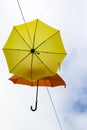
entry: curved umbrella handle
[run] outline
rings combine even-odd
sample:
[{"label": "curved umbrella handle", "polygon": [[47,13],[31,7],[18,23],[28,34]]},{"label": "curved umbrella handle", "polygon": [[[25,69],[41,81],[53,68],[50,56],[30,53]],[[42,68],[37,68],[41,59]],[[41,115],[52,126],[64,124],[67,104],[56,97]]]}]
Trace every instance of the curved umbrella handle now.
[{"label": "curved umbrella handle", "polygon": [[32,111],[36,111],[37,109],[37,100],[35,106],[35,107],[34,109],[32,105],[30,108]]}]

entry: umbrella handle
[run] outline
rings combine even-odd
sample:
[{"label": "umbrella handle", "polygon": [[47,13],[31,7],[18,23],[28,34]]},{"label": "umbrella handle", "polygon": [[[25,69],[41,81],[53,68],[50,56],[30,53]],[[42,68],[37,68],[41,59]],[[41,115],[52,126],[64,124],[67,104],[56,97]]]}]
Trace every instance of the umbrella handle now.
[{"label": "umbrella handle", "polygon": [[30,108],[32,111],[36,111],[37,109],[37,102],[36,100],[35,107],[34,109],[32,105]]},{"label": "umbrella handle", "polygon": [[37,86],[36,95],[35,107],[34,109],[32,105],[30,108],[32,111],[36,111],[37,109],[38,96],[38,80],[37,82]]}]

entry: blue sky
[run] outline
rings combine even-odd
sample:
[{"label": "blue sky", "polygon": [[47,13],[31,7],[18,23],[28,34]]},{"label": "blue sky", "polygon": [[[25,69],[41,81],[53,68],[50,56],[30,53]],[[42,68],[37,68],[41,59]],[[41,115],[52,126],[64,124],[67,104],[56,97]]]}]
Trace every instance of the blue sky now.
[{"label": "blue sky", "polygon": [[[30,21],[37,18],[56,28],[60,30],[63,42],[67,52],[68,53],[61,66],[59,73],[65,81],[67,85],[66,89],[62,87],[50,88],[49,90],[51,95],[57,112],[63,128],[63,130],[87,130],[87,62],[86,58],[87,54],[87,16],[87,1],[85,0],[28,0],[20,0],[21,7],[23,11],[24,15],[26,21]],[[7,66],[4,55],[1,49],[4,45],[10,33],[13,26],[19,24],[24,23],[20,13],[16,0],[10,1],[12,0],[4,0],[0,2],[0,69],[0,125],[0,130],[27,130],[31,129],[42,130],[61,130],[59,126],[48,95],[46,88],[39,88],[39,97],[38,110],[34,113],[30,111],[29,106],[33,105],[35,93],[35,88],[27,87],[28,86],[15,85],[7,79],[12,75],[9,74]]]}]

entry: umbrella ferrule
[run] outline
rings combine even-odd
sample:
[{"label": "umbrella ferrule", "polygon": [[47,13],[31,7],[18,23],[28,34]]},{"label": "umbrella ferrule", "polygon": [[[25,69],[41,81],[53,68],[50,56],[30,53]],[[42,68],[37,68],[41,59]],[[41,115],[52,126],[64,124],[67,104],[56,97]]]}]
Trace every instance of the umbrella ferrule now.
[{"label": "umbrella ferrule", "polygon": [[31,49],[31,53],[35,53],[35,49]]}]

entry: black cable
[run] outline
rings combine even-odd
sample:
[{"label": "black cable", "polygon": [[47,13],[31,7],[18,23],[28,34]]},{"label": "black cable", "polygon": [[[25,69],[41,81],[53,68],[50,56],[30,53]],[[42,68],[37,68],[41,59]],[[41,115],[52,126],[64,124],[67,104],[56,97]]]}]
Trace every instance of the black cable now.
[{"label": "black cable", "polygon": [[[20,5],[19,1],[17,0],[17,1],[21,14],[22,17],[26,28],[27,34],[28,32],[28,37],[29,37],[31,44],[32,42],[28,29],[26,22],[24,17],[23,12]],[[30,45],[29,47],[31,48]]]},{"label": "black cable", "polygon": [[62,127],[62,126],[57,113],[52,99],[49,91],[47,87],[46,86],[48,94],[50,98],[50,100],[52,104],[56,117],[61,130],[63,130]]}]

